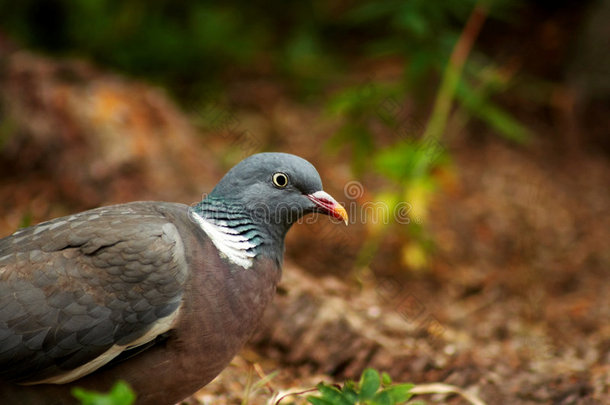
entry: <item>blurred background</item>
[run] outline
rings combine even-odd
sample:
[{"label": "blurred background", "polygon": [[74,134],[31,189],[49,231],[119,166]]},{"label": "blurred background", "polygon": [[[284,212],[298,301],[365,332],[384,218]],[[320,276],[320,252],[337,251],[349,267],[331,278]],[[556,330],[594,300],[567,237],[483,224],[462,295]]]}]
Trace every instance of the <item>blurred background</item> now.
[{"label": "blurred background", "polygon": [[[348,208],[351,224],[343,228],[325,218],[295,226],[288,236],[284,280],[264,326],[241,356],[216,381],[189,400],[193,403],[263,403],[281,390],[356,377],[367,366],[388,372],[396,381],[453,383],[489,403],[610,403],[610,26],[610,1],[478,0],[435,2],[420,0],[241,1],[97,0],[0,0],[0,237],[40,221],[105,204],[148,199],[193,203],[199,201],[231,166],[250,154],[265,151],[293,152],[311,161],[319,169],[327,190]],[[462,404],[460,397],[439,394],[425,401]]]}]

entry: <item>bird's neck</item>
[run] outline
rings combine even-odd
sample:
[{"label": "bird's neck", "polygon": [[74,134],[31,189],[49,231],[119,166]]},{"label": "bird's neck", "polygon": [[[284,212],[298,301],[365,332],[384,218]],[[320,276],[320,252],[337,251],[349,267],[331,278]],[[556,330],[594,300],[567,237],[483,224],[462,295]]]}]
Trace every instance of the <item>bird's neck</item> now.
[{"label": "bird's neck", "polygon": [[257,256],[266,256],[281,265],[283,258],[285,230],[275,227],[261,221],[243,205],[229,200],[209,196],[199,203],[189,208],[189,216],[208,236],[221,253],[230,261],[237,265],[246,269],[250,268]]}]

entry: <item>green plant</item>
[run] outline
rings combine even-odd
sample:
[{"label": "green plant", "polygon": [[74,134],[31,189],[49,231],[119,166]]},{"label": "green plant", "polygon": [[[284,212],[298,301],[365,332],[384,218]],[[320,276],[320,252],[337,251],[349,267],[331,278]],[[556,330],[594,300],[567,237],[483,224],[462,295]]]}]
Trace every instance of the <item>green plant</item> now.
[{"label": "green plant", "polygon": [[321,396],[308,396],[307,401],[314,405],[354,405],[358,404],[377,405],[390,405],[403,403],[411,398],[410,390],[413,388],[413,384],[392,384],[392,380],[388,374],[384,373],[380,376],[378,371],[369,368],[363,371],[359,382],[349,381],[345,382],[342,387],[321,383],[316,386]]},{"label": "green plant", "polygon": [[[392,79],[378,79],[373,72],[365,82],[354,86],[344,84],[328,102],[328,112],[342,119],[340,127],[328,144],[337,149],[347,147],[351,150],[351,165],[356,176],[375,171],[385,181],[375,199],[392,202],[391,211],[402,201],[411,203],[407,216],[410,226],[390,227],[406,223],[396,221],[384,227],[374,227],[361,261],[364,268],[384,233],[402,234],[409,244],[402,249],[403,264],[411,269],[426,268],[429,251],[434,246],[426,231],[426,220],[430,202],[440,183],[438,178],[451,173],[450,159],[441,142],[448,132],[455,134],[470,121],[480,121],[494,132],[511,141],[523,142],[530,138],[530,131],[498,103],[498,96],[514,89],[519,66],[513,62],[498,63],[475,46],[481,28],[487,20],[507,20],[526,3],[506,0],[470,0],[439,2],[424,0],[365,0],[357,2],[329,2],[269,1],[264,8],[256,2],[230,0],[219,4],[206,0],[200,2],[160,0],[151,3],[141,0],[25,0],[20,2],[0,1],[0,24],[5,32],[25,45],[55,53],[84,56],[104,65],[166,84],[185,106],[202,107],[210,101],[201,95],[223,86],[218,82],[239,77],[271,76],[317,103],[322,89],[341,84],[342,77],[350,77],[350,65],[369,66],[374,68],[357,69],[357,73],[377,71],[389,61],[404,70]],[[218,132],[236,122],[230,111],[230,97],[214,96],[214,116],[195,111],[205,129]],[[12,124],[0,124],[0,148],[12,131]],[[255,134],[244,143],[261,149]],[[233,144],[238,135],[246,132],[240,128],[237,134],[223,134]],[[528,90],[520,99],[530,99],[541,92]]]},{"label": "green plant", "polygon": [[[374,200],[386,204],[395,215],[390,223],[369,225],[369,236],[358,258],[357,267],[366,268],[386,234],[391,230],[405,239],[400,256],[402,264],[411,269],[426,269],[428,262],[428,255],[434,244],[427,231],[426,223],[431,201],[440,184],[452,179],[450,159],[442,141],[448,129],[456,134],[469,120],[477,119],[485,123],[496,133],[512,141],[523,142],[530,138],[530,131],[493,101],[494,96],[508,89],[515,69],[498,66],[473,46],[487,18],[501,18],[509,12],[506,0],[466,0],[462,2],[431,3],[423,0],[414,0],[407,2],[386,1],[366,3],[354,8],[348,15],[348,20],[357,26],[383,22],[389,29],[383,38],[374,38],[367,44],[373,55],[394,55],[404,61],[404,75],[392,82],[369,79],[364,83],[341,90],[328,102],[328,112],[342,118],[342,125],[329,143],[332,148],[350,146],[353,172],[357,177],[366,172],[377,172],[384,180]],[[433,105],[425,124],[420,122],[417,104]],[[427,91],[430,83],[425,77],[438,76],[438,89],[434,92]],[[402,213],[395,210],[402,201]]]},{"label": "green plant", "polygon": [[118,380],[108,393],[101,393],[87,390],[77,387],[72,390],[73,396],[80,400],[82,405],[132,405],[135,401],[136,395],[126,382]]}]

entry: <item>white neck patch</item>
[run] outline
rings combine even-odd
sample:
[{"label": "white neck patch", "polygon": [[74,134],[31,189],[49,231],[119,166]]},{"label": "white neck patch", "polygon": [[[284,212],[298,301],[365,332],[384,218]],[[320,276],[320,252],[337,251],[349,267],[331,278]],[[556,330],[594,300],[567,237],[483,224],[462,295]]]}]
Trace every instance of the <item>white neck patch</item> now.
[{"label": "white neck patch", "polygon": [[208,236],[219,251],[221,256],[226,258],[235,264],[245,269],[251,268],[255,254],[251,249],[257,246],[244,236],[237,233],[237,231],[224,224],[215,223],[202,217],[194,211],[190,211],[190,215]]}]

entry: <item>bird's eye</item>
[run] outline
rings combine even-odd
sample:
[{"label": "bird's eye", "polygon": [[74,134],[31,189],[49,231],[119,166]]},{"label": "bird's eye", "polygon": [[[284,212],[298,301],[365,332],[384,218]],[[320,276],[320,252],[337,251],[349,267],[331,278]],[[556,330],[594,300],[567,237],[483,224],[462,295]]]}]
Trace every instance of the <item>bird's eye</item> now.
[{"label": "bird's eye", "polygon": [[282,188],[286,187],[288,184],[288,176],[285,174],[281,172],[276,172],[278,173],[273,174],[272,180],[274,185],[277,187]]}]

